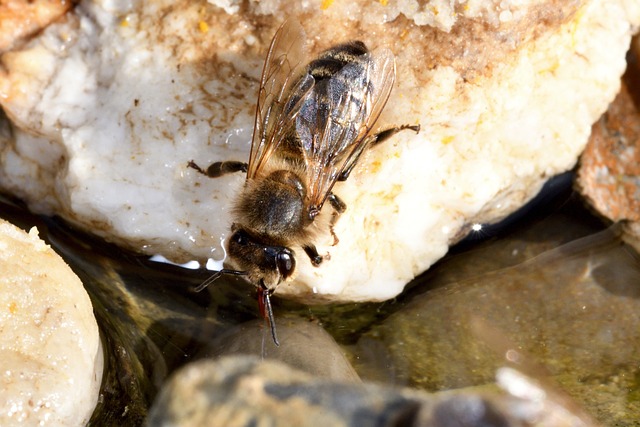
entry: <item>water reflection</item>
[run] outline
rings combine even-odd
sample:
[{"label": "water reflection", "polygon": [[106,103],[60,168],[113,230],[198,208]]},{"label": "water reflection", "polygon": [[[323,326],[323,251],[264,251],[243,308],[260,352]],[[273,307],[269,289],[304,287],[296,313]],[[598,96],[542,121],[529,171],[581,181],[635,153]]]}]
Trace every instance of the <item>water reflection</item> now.
[{"label": "water reflection", "polygon": [[[640,364],[640,270],[637,256],[621,239],[617,228],[611,228],[545,252],[517,265],[454,281],[429,292],[416,293],[406,305],[367,332],[359,344],[367,348],[373,339],[383,342],[385,364],[395,372],[396,383],[431,391],[491,384],[497,370],[504,366],[507,352],[498,352],[485,334],[478,334],[477,323],[488,324],[495,333],[511,341],[513,350],[526,353],[546,367],[549,373],[566,391],[588,407],[595,415],[608,424],[630,422],[630,414],[640,414],[640,404],[628,393],[634,386]],[[460,255],[456,263],[478,261],[477,254]],[[600,385],[612,386],[610,395],[603,394]]]}]

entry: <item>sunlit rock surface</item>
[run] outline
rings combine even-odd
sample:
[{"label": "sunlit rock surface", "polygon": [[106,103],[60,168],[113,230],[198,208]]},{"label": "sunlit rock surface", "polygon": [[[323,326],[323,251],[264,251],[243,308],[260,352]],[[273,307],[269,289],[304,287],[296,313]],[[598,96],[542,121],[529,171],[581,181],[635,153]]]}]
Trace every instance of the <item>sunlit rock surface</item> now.
[{"label": "sunlit rock surface", "polygon": [[640,112],[632,97],[639,94],[630,93],[628,86],[623,85],[622,89],[605,114],[594,126],[588,146],[581,158],[578,179],[578,186],[589,202],[600,214],[613,221],[625,221],[640,222]]},{"label": "sunlit rock surface", "polygon": [[0,5],[0,52],[7,50],[27,41],[30,37],[36,34],[48,25],[61,17],[73,6],[73,0],[5,0]]},{"label": "sunlit rock surface", "polygon": [[0,222],[0,426],[70,426],[86,424],[95,408],[102,377],[103,357],[96,321],[93,315],[91,302],[79,279],[51,248],[39,239],[35,228],[28,234],[5,221]]},{"label": "sunlit rock surface", "polygon": [[259,72],[269,41],[284,16],[300,16],[314,53],[343,39],[360,38],[372,47],[385,45],[396,54],[398,79],[379,125],[421,123],[421,134],[404,133],[372,151],[348,180],[334,188],[349,207],[334,228],[341,241],[336,247],[327,231],[319,239],[320,252],[332,256],[319,268],[313,268],[300,252],[297,280],[278,289],[279,294],[306,300],[383,300],[397,295],[411,278],[428,268],[474,223],[497,221],[526,202],[551,175],[570,169],[585,145],[591,126],[617,93],[630,38],[640,20],[640,5],[630,0],[575,2],[432,2],[416,9],[411,2],[307,2],[267,1],[241,6],[236,2],[158,1],[148,2],[82,2],[60,22],[50,26],[29,43],[0,57],[0,103],[13,124],[0,128],[0,187],[24,199],[34,211],[58,214],[84,229],[144,252],[183,261],[191,257],[224,259],[222,240],[229,234],[231,201],[244,182],[240,175],[210,180],[186,168],[187,161],[247,160]]},{"label": "sunlit rock surface", "polygon": [[197,426],[220,425],[239,427],[260,425],[301,427],[323,425],[350,426],[413,427],[491,426],[514,427],[540,425],[551,427],[571,426],[576,427],[596,427],[595,423],[567,400],[554,394],[553,390],[510,368],[502,368],[498,373],[500,383],[510,394],[469,390],[445,394],[433,394],[372,384],[357,384],[323,380],[298,371],[280,362],[262,360],[246,357],[227,357],[214,361],[202,361],[191,364],[176,373],[161,392],[151,410],[147,426]]}]

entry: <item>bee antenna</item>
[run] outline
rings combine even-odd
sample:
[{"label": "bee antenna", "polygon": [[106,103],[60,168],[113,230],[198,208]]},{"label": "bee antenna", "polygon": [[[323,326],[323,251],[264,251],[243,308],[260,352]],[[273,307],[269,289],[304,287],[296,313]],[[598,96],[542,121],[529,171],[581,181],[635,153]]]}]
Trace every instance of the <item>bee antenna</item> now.
[{"label": "bee antenna", "polygon": [[208,278],[199,285],[193,290],[196,292],[201,292],[220,277],[224,274],[240,276],[243,275],[247,275],[246,271],[231,270],[227,269],[221,269],[223,270],[216,271]]}]

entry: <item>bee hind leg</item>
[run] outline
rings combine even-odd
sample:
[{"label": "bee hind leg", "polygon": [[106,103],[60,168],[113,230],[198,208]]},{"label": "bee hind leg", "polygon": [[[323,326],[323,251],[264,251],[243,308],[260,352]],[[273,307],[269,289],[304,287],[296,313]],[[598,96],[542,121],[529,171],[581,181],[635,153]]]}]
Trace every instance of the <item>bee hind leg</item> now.
[{"label": "bee hind leg", "polygon": [[404,124],[406,125],[395,126],[381,131],[373,135],[372,138],[371,147],[382,143],[396,134],[401,131],[406,130],[413,130],[417,134],[420,130],[420,125],[412,125]]},{"label": "bee hind leg", "polygon": [[189,167],[198,171],[198,172],[211,178],[215,178],[220,177],[227,174],[238,172],[247,172],[248,168],[248,164],[243,162],[236,161],[232,161],[216,162],[208,166],[206,170],[197,165],[193,160],[190,160],[187,165]]},{"label": "bee hind leg", "polygon": [[368,144],[364,144],[362,150],[354,156],[352,160],[342,172],[337,179],[339,181],[345,181],[349,176],[355,166],[365,147],[372,147],[382,143],[401,131],[406,130],[412,130],[418,134],[420,130],[420,125],[412,125],[404,124],[406,125],[395,126],[381,131],[375,134],[370,136]]}]

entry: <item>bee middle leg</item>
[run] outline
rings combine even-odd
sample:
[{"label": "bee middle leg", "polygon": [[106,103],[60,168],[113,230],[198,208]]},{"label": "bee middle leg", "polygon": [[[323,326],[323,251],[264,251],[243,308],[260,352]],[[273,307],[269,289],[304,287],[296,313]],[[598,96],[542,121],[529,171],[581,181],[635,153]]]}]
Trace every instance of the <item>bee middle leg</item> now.
[{"label": "bee middle leg", "polygon": [[227,174],[238,172],[247,172],[248,168],[248,164],[243,162],[235,161],[231,161],[217,162],[213,163],[206,168],[208,169],[204,169],[199,166],[192,160],[190,160],[187,165],[189,167],[196,170],[198,172],[211,178],[215,178],[220,177]]},{"label": "bee middle leg", "polygon": [[313,245],[305,245],[307,246],[303,246],[303,249],[307,255],[310,259],[313,266],[317,267],[318,266],[322,263],[323,259],[323,258],[317,251],[316,247]]},{"label": "bee middle leg", "polygon": [[[381,131],[369,137],[371,141],[363,147],[372,147],[384,142],[399,132],[405,130],[412,130],[418,134],[420,130],[420,125],[412,125],[404,124],[406,125],[395,126]],[[360,152],[355,156],[351,162],[340,175],[337,180],[340,181],[345,181],[349,176],[356,164],[362,152]]]}]

